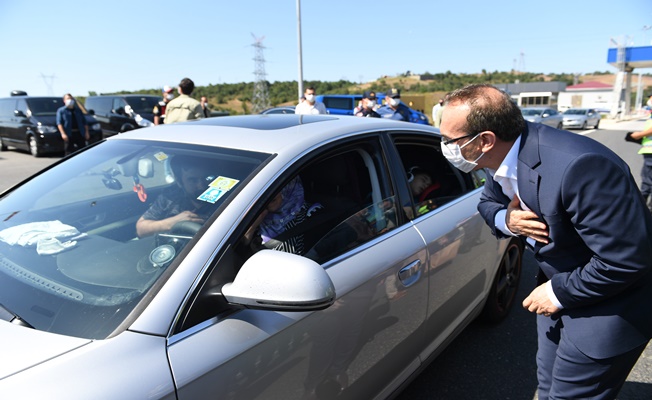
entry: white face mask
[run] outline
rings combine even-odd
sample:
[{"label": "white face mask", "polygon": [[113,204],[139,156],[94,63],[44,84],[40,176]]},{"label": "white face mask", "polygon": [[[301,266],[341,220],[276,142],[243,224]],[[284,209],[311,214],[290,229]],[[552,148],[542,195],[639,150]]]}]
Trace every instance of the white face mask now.
[{"label": "white face mask", "polygon": [[305,96],[307,101],[311,103],[314,103],[315,99],[315,95],[313,94],[308,94]]},{"label": "white face mask", "polygon": [[367,102],[367,106],[368,108],[372,108],[375,107],[376,104],[374,100],[368,100]]},{"label": "white face mask", "polygon": [[395,107],[400,104],[400,99],[396,98],[390,98],[389,102],[390,106]]},{"label": "white face mask", "polygon": [[167,100],[171,100],[174,99],[174,95],[172,94],[167,94],[166,96]]},{"label": "white face mask", "polygon": [[442,141],[441,144],[442,153],[451,164],[463,172],[467,173],[473,170],[477,165],[477,161],[485,154],[481,152],[481,155],[473,161],[466,160],[462,154],[461,149],[470,143],[481,134],[477,134],[473,138],[463,145],[461,146],[454,144],[452,149]]},{"label": "white face mask", "polygon": [[76,102],[72,99],[68,99],[65,103],[65,106],[69,108],[73,108],[75,103]]}]

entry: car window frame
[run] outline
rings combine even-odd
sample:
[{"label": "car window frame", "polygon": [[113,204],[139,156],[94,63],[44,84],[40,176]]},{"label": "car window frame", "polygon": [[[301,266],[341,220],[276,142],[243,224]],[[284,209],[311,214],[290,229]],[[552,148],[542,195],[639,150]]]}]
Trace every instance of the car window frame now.
[{"label": "car window frame", "polygon": [[[411,145],[433,147],[436,152],[440,145],[442,138],[441,136],[423,134],[416,132],[407,132],[395,131],[388,133],[389,140],[388,145],[392,147],[395,159],[391,164],[395,167],[392,172],[397,190],[401,195],[401,204],[411,204],[414,211],[416,212],[415,205],[409,187],[407,174],[397,146],[403,145]],[[484,185],[484,178],[473,173],[463,173],[448,163],[448,167],[460,184],[460,193],[455,195],[456,197],[440,205],[435,209],[421,215],[414,215],[412,221],[438,213],[440,209],[445,209],[450,204],[457,202]],[[397,141],[405,141],[405,143],[400,143],[397,145]]]},{"label": "car window frame", "polygon": [[[373,131],[362,134],[357,134],[344,138],[339,138],[315,148],[308,150],[298,157],[284,170],[278,173],[274,181],[270,181],[258,197],[256,201],[239,220],[238,224],[231,231],[228,238],[224,239],[216,250],[215,255],[208,263],[203,272],[196,280],[179,310],[169,331],[169,339],[171,343],[180,340],[208,327],[240,311],[243,307],[229,305],[223,297],[218,301],[226,306],[225,309],[215,311],[214,315],[203,317],[198,321],[185,324],[186,319],[191,318],[192,308],[198,301],[202,294],[215,293],[215,287],[204,287],[211,281],[223,274],[234,273],[226,281],[218,285],[233,281],[239,269],[246,260],[245,258],[240,265],[234,268],[229,266],[220,268],[222,261],[234,257],[235,248],[244,234],[250,227],[271,198],[290,180],[308,166],[338,154],[349,152],[365,143],[375,140],[378,147],[379,154],[385,164],[380,167],[381,171],[377,171],[379,178],[384,180],[388,190],[396,196],[395,190],[388,167],[387,152],[384,143],[384,132]],[[340,260],[364,250],[382,240],[386,236],[412,226],[406,221],[392,230],[382,233],[363,243],[331,258],[320,264],[325,270]]]}]

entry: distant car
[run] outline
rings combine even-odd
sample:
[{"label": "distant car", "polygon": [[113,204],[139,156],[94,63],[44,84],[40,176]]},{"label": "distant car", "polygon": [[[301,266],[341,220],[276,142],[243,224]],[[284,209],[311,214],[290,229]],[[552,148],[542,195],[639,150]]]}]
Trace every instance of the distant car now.
[{"label": "distant car", "polygon": [[85,105],[87,110],[94,115],[101,125],[105,138],[113,135],[142,127],[148,127],[153,125],[153,108],[161,101],[161,96],[133,94],[134,95],[110,95],[90,96],[85,99]]},{"label": "distant car", "polygon": [[[354,109],[362,99],[362,95],[356,94],[343,95],[333,94],[315,96],[317,100],[323,102],[329,114],[338,115],[354,115]],[[420,124],[429,125],[428,117],[424,114],[414,109],[410,108],[410,122]],[[377,96],[379,105],[381,105],[384,98],[385,98],[384,93],[378,91]]]},{"label": "distant car", "polygon": [[280,107],[275,107],[267,109],[259,113],[262,114],[294,114],[295,112],[295,106],[282,106]]},{"label": "distant car", "polygon": [[[9,145],[18,149],[27,150],[35,157],[39,157],[47,153],[64,153],[64,142],[56,125],[56,113],[59,108],[64,106],[62,97],[44,96],[29,96],[24,92],[17,91],[10,97],[0,99],[0,150],[6,150]],[[100,125],[96,119],[88,113],[81,103],[77,101],[77,104],[84,114],[89,128],[90,143],[101,141],[103,136]]]},{"label": "distant car", "polygon": [[[453,167],[441,153],[441,136],[436,128],[382,119],[319,115],[249,115],[205,119],[129,131],[87,148],[2,193],[0,200],[0,389],[2,399],[327,399],[350,400],[391,398],[477,316],[494,323],[506,317],[514,303],[522,268],[523,243],[517,237],[498,241],[476,210],[486,176],[483,171],[464,173]],[[170,222],[151,235],[137,235],[137,225],[146,211],[154,221],[153,209],[181,217],[190,206],[197,221]],[[433,183],[416,194],[409,188],[414,165],[429,173]]]},{"label": "distant car", "polygon": [[590,108],[572,108],[563,112],[563,127],[566,129],[570,129],[575,128],[585,130],[587,126],[591,126],[595,129],[598,129],[601,118],[601,114],[596,109]]},{"label": "distant car", "polygon": [[563,115],[556,110],[551,108],[537,107],[528,107],[526,108],[522,108],[521,111],[524,119],[530,122],[543,124],[559,129],[563,129]]}]

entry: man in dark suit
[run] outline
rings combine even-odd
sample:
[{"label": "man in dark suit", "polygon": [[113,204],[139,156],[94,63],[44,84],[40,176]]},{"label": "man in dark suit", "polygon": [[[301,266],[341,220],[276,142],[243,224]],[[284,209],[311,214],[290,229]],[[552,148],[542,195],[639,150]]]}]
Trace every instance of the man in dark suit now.
[{"label": "man in dark suit", "polygon": [[538,345],[537,360],[540,400],[566,398],[614,399],[652,335],[652,219],[626,163],[606,147],[589,138],[537,124],[526,123],[517,107],[506,94],[489,85],[471,85],[450,93],[445,106],[440,130],[443,136],[442,151],[452,164],[464,171],[486,168],[487,178],[478,209],[497,238],[518,236],[525,240],[539,265],[538,285],[522,303],[525,308],[537,314]]}]

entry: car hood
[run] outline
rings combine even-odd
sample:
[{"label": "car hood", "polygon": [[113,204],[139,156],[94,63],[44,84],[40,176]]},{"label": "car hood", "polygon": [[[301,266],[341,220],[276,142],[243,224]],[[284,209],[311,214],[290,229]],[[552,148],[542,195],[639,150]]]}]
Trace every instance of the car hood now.
[{"label": "car hood", "polygon": [[0,379],[2,379],[73,350],[85,345],[91,342],[91,340],[54,334],[20,326],[4,321],[0,321],[0,359]]},{"label": "car hood", "polygon": [[579,121],[585,119],[586,119],[586,115],[564,115],[563,118],[564,120],[571,121]]}]

